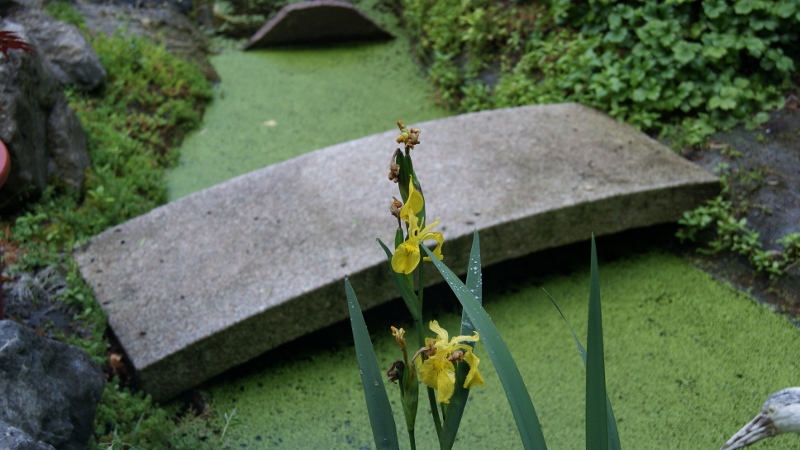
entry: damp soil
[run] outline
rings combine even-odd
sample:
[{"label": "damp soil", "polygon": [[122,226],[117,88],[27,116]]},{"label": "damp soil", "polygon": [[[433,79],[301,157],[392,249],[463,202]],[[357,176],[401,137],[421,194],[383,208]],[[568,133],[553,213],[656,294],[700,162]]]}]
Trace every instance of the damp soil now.
[{"label": "damp soil", "polygon": [[[783,245],[777,241],[788,234],[800,232],[800,104],[792,96],[784,108],[773,112],[769,121],[756,130],[750,130],[740,127],[727,132],[714,135],[707,147],[683,154],[688,159],[710,171],[727,173],[731,200],[737,217],[746,219],[748,226],[758,232],[762,248],[776,255],[783,251]],[[694,265],[735,286],[790,317],[796,324],[800,324],[800,263],[795,263],[787,267],[783,275],[773,278],[755,271],[744,256],[724,252],[708,255],[698,252],[702,245],[701,240],[695,245],[675,247],[675,251],[692,261]]]}]

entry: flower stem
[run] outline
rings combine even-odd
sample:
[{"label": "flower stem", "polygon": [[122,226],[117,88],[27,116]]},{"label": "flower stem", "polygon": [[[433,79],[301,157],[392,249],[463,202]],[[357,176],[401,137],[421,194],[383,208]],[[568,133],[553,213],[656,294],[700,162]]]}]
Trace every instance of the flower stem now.
[{"label": "flower stem", "polygon": [[[435,395],[434,389],[427,387],[427,392],[437,437],[440,436],[442,428],[441,421]],[[417,297],[421,312],[423,308],[423,265],[421,264],[417,267],[418,275],[418,290]],[[420,348],[425,346],[425,340],[423,334],[423,329],[422,318],[415,318],[415,327],[417,330],[418,339]]]}]

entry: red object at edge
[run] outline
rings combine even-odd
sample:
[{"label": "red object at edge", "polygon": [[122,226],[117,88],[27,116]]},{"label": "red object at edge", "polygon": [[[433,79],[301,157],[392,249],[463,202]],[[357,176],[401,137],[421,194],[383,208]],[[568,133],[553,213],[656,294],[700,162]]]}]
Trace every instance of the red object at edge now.
[{"label": "red object at edge", "polygon": [[9,154],[4,143],[0,140],[0,189],[4,184],[9,176],[11,166]]}]

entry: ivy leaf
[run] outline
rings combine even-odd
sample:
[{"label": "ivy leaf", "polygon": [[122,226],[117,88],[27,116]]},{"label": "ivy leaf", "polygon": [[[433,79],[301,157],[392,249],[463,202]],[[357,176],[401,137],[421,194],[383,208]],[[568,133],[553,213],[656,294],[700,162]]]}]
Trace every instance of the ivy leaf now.
[{"label": "ivy leaf", "polygon": [[763,52],[766,48],[766,46],[762,40],[756,37],[751,34],[741,38],[741,41],[748,50],[751,55],[757,58],[761,57]]},{"label": "ivy leaf", "polygon": [[607,18],[610,30],[614,30],[620,27],[622,22],[622,19],[620,15],[616,13],[611,13]]},{"label": "ivy leaf", "polygon": [[705,0],[702,4],[705,14],[711,19],[715,19],[719,17],[722,13],[726,11],[728,7],[724,0]]},{"label": "ivy leaf", "polygon": [[676,60],[683,65],[684,65],[694,60],[697,54],[703,47],[699,44],[681,40],[672,46],[672,50]]},{"label": "ivy leaf", "polygon": [[737,35],[729,32],[722,34],[715,32],[711,32],[702,36],[701,39],[705,46],[719,47],[727,50],[730,49],[741,48],[741,45],[737,46]]},{"label": "ivy leaf", "polygon": [[603,41],[613,43],[621,43],[629,34],[627,29],[623,28],[617,28],[610,31],[603,36]]},{"label": "ivy leaf", "polygon": [[615,77],[611,77],[609,80],[609,88],[614,92],[618,92],[624,88],[626,87],[624,83],[619,80],[619,78]]},{"label": "ivy leaf", "polygon": [[715,109],[730,110],[734,109],[736,105],[736,100],[729,98],[724,98],[717,96],[710,98],[708,103],[709,109]]},{"label": "ivy leaf", "polygon": [[720,96],[724,98],[733,99],[738,98],[741,93],[741,89],[735,86],[725,86],[720,89]]},{"label": "ivy leaf", "polygon": [[677,89],[678,91],[678,97],[682,100],[686,98],[691,95],[691,94],[694,89],[694,83],[690,81],[684,81],[679,84]]},{"label": "ivy leaf", "polygon": [[644,80],[646,76],[646,71],[638,67],[633,68],[629,74],[630,78],[630,82],[631,86],[636,86],[640,84]]},{"label": "ivy leaf", "polygon": [[753,117],[753,122],[759,125],[763,124],[769,121],[770,117],[768,113],[763,111],[762,111],[758,113]]},{"label": "ivy leaf", "polygon": [[[784,55],[782,49],[769,49],[765,55],[767,60],[774,62],[776,68],[780,71],[784,73],[790,72],[794,70],[794,64],[792,60]],[[762,67],[764,66],[764,62],[762,59]]]},{"label": "ivy leaf", "polygon": [[740,89],[744,89],[746,88],[750,85],[750,81],[743,77],[737,77],[733,80],[733,84],[736,88]]},{"label": "ivy leaf", "polygon": [[761,31],[759,30],[766,29],[772,31],[776,29],[778,25],[778,21],[773,18],[767,18],[759,17],[755,15],[751,15],[749,20],[750,28],[756,31]]},{"label": "ivy leaf", "polygon": [[760,10],[764,9],[764,2],[760,0],[740,0],[735,3],[734,8],[735,13],[741,15],[745,15],[750,14],[754,10]]},{"label": "ivy leaf", "polygon": [[781,58],[776,61],[776,68],[782,72],[789,73],[794,71],[794,64],[793,60],[785,56],[781,56]]},{"label": "ivy leaf", "polygon": [[705,46],[702,51],[702,55],[711,59],[717,60],[723,58],[727,53],[727,49],[721,47],[717,47]]},{"label": "ivy leaf", "polygon": [[789,0],[783,0],[774,4],[771,12],[772,14],[785,19],[791,17],[791,15],[795,13],[797,9],[797,5],[795,1]]}]

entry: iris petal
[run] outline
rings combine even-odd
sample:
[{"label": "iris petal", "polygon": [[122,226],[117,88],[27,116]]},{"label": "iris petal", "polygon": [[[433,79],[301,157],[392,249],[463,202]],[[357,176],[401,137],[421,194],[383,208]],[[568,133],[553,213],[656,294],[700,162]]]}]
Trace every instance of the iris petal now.
[{"label": "iris petal", "polygon": [[417,212],[421,211],[424,205],[424,200],[420,192],[414,189],[413,178],[409,176],[409,194],[405,204],[400,211],[400,218],[407,222],[410,222],[410,217],[415,215]]},{"label": "iris petal", "polygon": [[413,242],[405,241],[395,250],[391,262],[393,270],[399,273],[408,274],[412,273],[419,263],[420,259],[420,250],[418,244],[415,246]]}]

